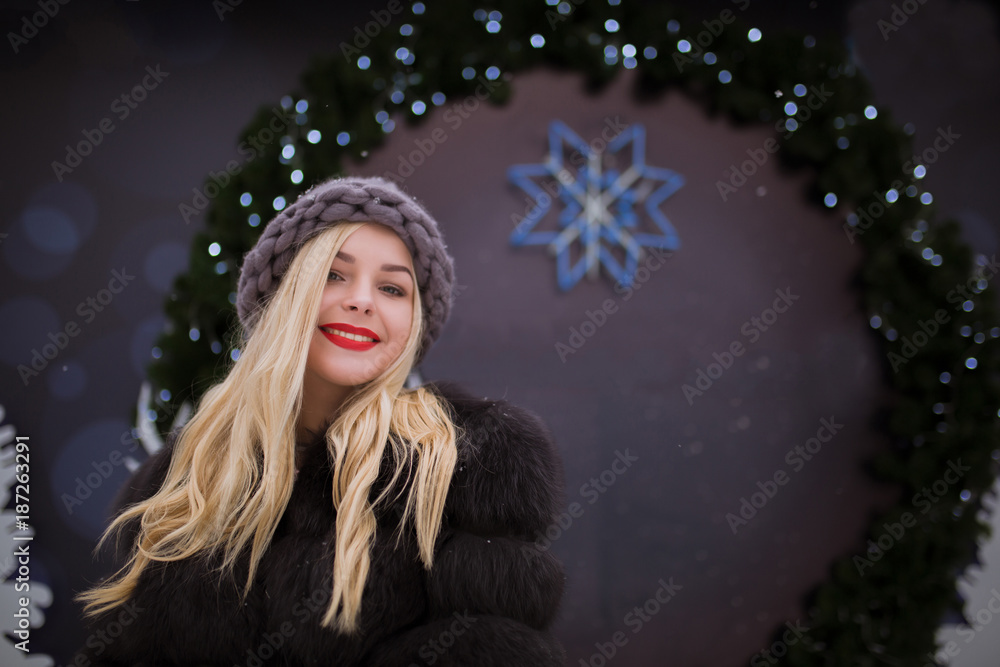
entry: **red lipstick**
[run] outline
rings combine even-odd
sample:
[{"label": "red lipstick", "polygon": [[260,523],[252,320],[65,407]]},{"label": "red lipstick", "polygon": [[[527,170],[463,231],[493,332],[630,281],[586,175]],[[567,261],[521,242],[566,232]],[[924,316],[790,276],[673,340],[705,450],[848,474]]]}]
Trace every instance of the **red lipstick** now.
[{"label": "red lipstick", "polygon": [[[377,334],[368,329],[361,327],[357,327],[344,323],[328,323],[328,324],[319,325],[320,332],[333,343],[341,347],[352,350],[361,351],[368,350],[375,346],[380,340]],[[334,333],[333,330],[355,335],[368,337],[374,339],[371,341],[360,341]]]}]

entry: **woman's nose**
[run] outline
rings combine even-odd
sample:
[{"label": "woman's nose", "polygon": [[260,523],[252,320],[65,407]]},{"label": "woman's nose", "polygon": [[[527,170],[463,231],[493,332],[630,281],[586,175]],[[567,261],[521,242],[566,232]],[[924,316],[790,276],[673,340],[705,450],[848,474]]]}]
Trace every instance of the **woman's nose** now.
[{"label": "woman's nose", "polygon": [[344,307],[351,311],[371,312],[374,307],[374,301],[371,294],[372,286],[366,284],[365,281],[357,281],[351,288],[343,303]]}]

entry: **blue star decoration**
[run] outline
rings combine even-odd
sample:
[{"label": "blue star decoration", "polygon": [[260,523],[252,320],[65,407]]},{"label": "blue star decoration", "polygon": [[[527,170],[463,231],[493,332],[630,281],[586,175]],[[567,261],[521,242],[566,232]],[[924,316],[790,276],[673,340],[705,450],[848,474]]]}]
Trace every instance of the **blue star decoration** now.
[{"label": "blue star decoration", "polygon": [[[602,151],[595,150],[560,120],[552,120],[549,129],[549,154],[546,163],[515,165],[508,168],[508,178],[534,200],[534,206],[517,225],[509,238],[512,246],[545,245],[557,259],[558,285],[564,291],[568,291],[586,275],[592,280],[598,278],[601,266],[620,284],[627,287],[632,285],[643,247],[654,247],[674,251],[681,245],[675,228],[659,208],[660,204],[684,185],[684,177],[671,169],[645,165],[645,128],[639,124],[629,126],[608,142]],[[556,198],[563,203],[556,231],[540,231],[536,229],[552,208]],[[638,232],[639,220],[635,208],[643,204],[646,214],[660,233]],[[606,168],[606,158],[619,162],[631,145],[631,161],[620,171],[614,167]],[[566,148],[574,152],[573,165],[580,164],[575,174],[565,161]],[[556,180],[555,188],[543,189],[534,178]],[[625,262],[619,262],[610,248],[622,248]],[[570,258],[575,243],[579,257],[575,262]]]}]

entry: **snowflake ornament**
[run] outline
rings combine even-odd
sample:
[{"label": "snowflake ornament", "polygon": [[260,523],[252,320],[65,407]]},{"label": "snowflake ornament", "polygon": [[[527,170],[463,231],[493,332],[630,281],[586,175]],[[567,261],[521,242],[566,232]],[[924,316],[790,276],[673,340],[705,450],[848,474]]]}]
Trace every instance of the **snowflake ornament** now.
[{"label": "snowflake ornament", "polygon": [[[645,160],[645,128],[639,124],[628,126],[608,142],[604,150],[596,150],[559,120],[553,120],[549,129],[549,156],[545,163],[510,166],[508,178],[534,200],[535,204],[511,234],[510,241],[513,246],[544,245],[557,257],[558,284],[563,291],[570,290],[585,274],[592,280],[598,277],[601,267],[622,286],[631,286],[643,247],[654,247],[673,251],[681,246],[675,227],[658,207],[684,184],[683,176],[669,169],[646,165]],[[538,231],[539,224],[553,208],[555,198],[564,205],[558,216],[558,230]],[[635,210],[640,205],[659,234],[639,231],[640,217]],[[557,181],[544,190],[534,179],[538,177]],[[621,262],[613,252],[617,248],[625,255]],[[568,165],[566,159],[567,148],[575,158]],[[575,262],[571,256],[574,252],[579,256]]]}]

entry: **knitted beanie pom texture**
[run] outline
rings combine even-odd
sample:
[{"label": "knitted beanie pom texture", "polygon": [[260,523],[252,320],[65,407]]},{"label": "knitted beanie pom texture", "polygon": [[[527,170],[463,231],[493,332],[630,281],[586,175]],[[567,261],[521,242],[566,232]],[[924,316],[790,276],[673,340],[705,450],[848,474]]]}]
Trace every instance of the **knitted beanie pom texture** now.
[{"label": "knitted beanie pom texture", "polygon": [[313,186],[267,224],[255,246],[244,257],[239,277],[236,303],[238,315],[247,332],[251,332],[297,252],[310,237],[341,222],[376,222],[390,227],[402,240],[411,254],[422,303],[425,328],[415,363],[421,360],[443,329],[451,309],[454,278],[454,261],[448,253],[437,223],[424,207],[408,196],[394,182],[376,176],[334,178]]}]

